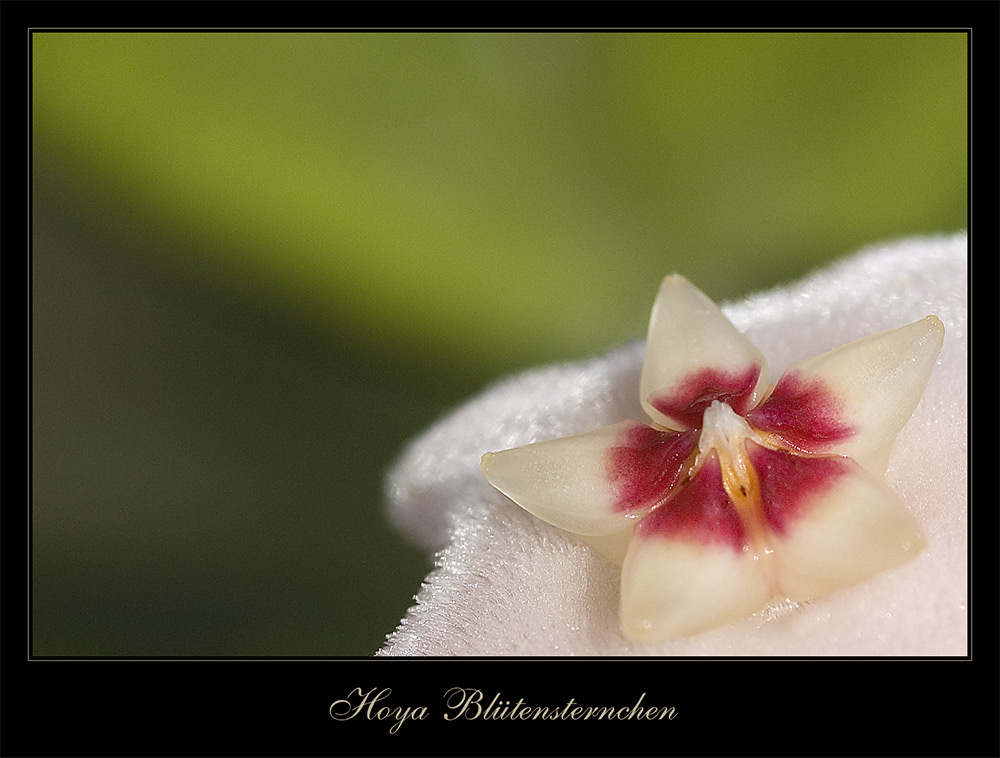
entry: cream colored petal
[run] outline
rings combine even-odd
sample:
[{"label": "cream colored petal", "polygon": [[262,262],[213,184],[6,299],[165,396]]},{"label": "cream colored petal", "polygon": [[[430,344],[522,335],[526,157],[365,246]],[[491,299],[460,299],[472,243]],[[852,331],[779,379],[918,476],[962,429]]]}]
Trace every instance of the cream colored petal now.
[{"label": "cream colored petal", "polygon": [[607,535],[591,536],[579,535],[582,540],[593,548],[611,562],[618,566],[622,565],[632,538],[635,521],[633,521],[627,530],[623,529]]},{"label": "cream colored petal", "polygon": [[636,528],[623,565],[621,580],[620,614],[622,630],[626,636],[643,641],[654,641],[691,635],[747,616],[761,609],[771,597],[772,583],[764,568],[765,560],[754,552],[749,535],[735,506],[726,493],[717,456],[713,452],[698,472],[665,503],[644,519]]},{"label": "cream colored petal", "polygon": [[877,573],[900,565],[914,558],[925,544],[922,530],[897,496],[883,483],[852,460],[835,456],[807,458],[784,452],[768,450],[750,443],[747,449],[759,481],[765,519],[771,531],[779,594],[793,600],[814,598],[867,579]]},{"label": "cream colored petal", "polygon": [[640,399],[645,410],[654,421],[673,429],[689,429],[699,426],[702,412],[714,400],[726,401],[741,415],[761,399],[767,381],[764,357],[724,315],[712,301],[682,276],[674,275],[663,279],[651,316],[647,338],[646,352],[640,383]]},{"label": "cream colored petal", "polygon": [[929,317],[898,329],[881,332],[793,365],[783,374],[770,397],[746,416],[756,429],[775,433],[793,447],[811,453],[833,453],[852,457],[875,474],[884,473],[892,443],[919,403],[943,342],[944,328],[938,317]]},{"label": "cream colored petal", "polygon": [[771,596],[767,579],[750,554],[736,552],[718,546],[692,542],[639,539],[637,534],[633,539],[623,566],[620,609],[622,632],[629,638],[645,642],[653,642],[693,635],[750,616],[765,606]]},{"label": "cream colored petal", "polygon": [[665,497],[679,478],[683,476],[697,441],[696,435],[655,429],[639,422],[628,421],[583,434],[546,441],[483,456],[480,468],[488,481],[530,513],[557,527],[588,537],[610,537],[612,542],[631,530],[636,519]]}]

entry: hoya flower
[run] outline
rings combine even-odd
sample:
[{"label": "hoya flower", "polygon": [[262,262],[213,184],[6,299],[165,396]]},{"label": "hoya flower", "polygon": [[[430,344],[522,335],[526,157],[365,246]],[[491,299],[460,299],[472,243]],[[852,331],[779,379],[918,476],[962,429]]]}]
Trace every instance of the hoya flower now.
[{"label": "hoya flower", "polygon": [[968,239],[964,233],[902,239],[863,249],[799,280],[724,304],[722,312],[766,357],[775,379],[796,362],[868,335],[937,314],[946,326],[944,344],[921,401],[892,446],[884,480],[923,528],[927,543],[912,562],[808,602],[775,602],[746,618],[698,634],[655,642],[639,642],[623,635],[619,623],[621,568],[579,537],[537,518],[489,485],[479,470],[483,452],[575,435],[631,419],[648,419],[637,392],[647,351],[642,339],[583,360],[535,367],[498,380],[452,410],[411,440],[387,474],[387,513],[403,534],[433,557],[433,566],[415,593],[414,602],[377,652],[378,656],[724,656],[962,656],[968,651],[968,364]]},{"label": "hoya flower", "polygon": [[879,333],[789,366],[774,385],[769,383],[765,358],[707,297],[681,276],[664,279],[652,312],[639,387],[640,402],[651,423],[626,421],[585,433],[483,455],[482,470],[489,482],[527,511],[557,527],[575,533],[620,565],[620,625],[626,637],[648,642],[690,635],[751,615],[774,601],[805,601],[845,587],[912,559],[925,544],[921,528],[883,479],[892,443],[917,406],[941,348],[945,329],[937,316]]}]

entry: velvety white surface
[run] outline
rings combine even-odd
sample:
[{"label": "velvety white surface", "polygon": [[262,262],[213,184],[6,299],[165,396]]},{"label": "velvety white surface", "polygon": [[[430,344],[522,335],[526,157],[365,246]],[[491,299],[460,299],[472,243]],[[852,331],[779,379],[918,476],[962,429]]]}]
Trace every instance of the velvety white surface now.
[{"label": "velvety white surface", "polygon": [[[873,333],[935,314],[945,323],[945,342],[922,401],[896,441],[885,478],[925,529],[929,546],[913,562],[855,586],[797,607],[774,607],[741,622],[684,639],[648,645],[625,640],[618,628],[618,569],[576,538],[531,516],[487,484],[478,470],[481,454],[589,430],[627,419],[646,420],[637,394],[645,344],[638,342],[589,361],[537,369],[500,381],[447,416],[415,440],[390,473],[388,489],[390,515],[416,543],[436,552],[436,565],[419,590],[414,605],[377,655],[404,656],[690,656],[965,655],[967,651],[967,236],[962,234],[899,241],[866,249],[795,284],[722,306],[725,313],[765,355],[773,382],[788,364]],[[695,272],[683,272],[697,285]]]}]

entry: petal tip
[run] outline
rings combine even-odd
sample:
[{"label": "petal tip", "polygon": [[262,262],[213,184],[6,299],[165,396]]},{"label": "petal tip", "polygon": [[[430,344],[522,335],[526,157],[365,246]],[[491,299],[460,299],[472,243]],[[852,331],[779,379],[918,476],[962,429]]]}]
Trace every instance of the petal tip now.
[{"label": "petal tip", "polygon": [[906,560],[912,559],[924,550],[927,544],[927,539],[922,529],[915,522],[913,528],[910,534],[902,538],[901,545],[902,553],[906,555]]},{"label": "petal tip", "polygon": [[703,295],[686,277],[679,273],[675,273],[665,276],[661,281],[659,289],[661,294],[667,294],[671,291],[676,292],[683,289],[693,290]]},{"label": "petal tip", "polygon": [[935,315],[931,314],[922,319],[910,325],[911,333],[917,333],[916,344],[928,354],[932,353],[936,356],[942,347],[946,330],[943,322]]},{"label": "petal tip", "polygon": [[653,623],[648,618],[636,618],[623,614],[620,616],[620,626],[622,634],[627,638],[642,643],[648,643],[662,641]]},{"label": "petal tip", "polygon": [[942,321],[937,316],[932,314],[925,317],[924,321],[931,330],[936,332],[943,336],[945,332],[945,327]]},{"label": "petal tip", "polygon": [[493,452],[487,452],[482,455],[480,463],[480,470],[483,476],[490,482],[490,473],[494,463],[497,453]]}]

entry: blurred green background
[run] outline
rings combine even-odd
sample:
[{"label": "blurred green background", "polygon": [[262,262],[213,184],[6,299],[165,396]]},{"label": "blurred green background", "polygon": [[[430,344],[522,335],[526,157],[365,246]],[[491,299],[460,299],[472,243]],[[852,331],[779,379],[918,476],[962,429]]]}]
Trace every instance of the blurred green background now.
[{"label": "blurred green background", "polygon": [[383,514],[384,472],[409,438],[491,379],[533,364],[581,358],[641,336],[660,277],[679,270],[719,300],[790,280],[861,245],[903,235],[964,228],[967,196],[967,38],[962,33],[64,33],[37,33],[32,37],[33,654],[45,656],[367,656],[377,649],[410,604],[431,561],[396,532]]}]

